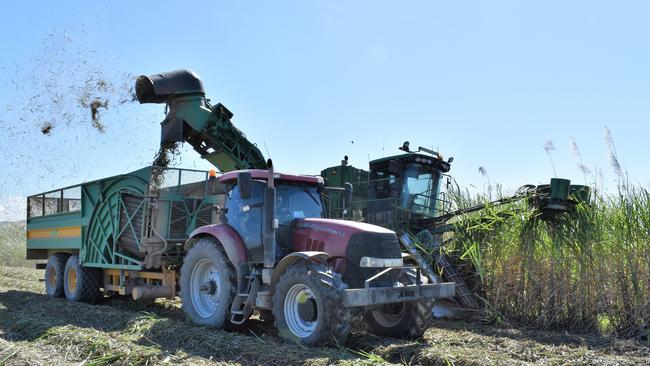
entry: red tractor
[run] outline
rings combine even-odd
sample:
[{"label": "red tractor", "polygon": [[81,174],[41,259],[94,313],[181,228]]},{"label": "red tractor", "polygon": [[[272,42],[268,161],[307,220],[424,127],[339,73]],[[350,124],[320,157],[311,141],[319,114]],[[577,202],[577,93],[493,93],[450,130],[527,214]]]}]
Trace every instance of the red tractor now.
[{"label": "red tractor", "polygon": [[243,324],[256,308],[263,317],[273,317],[282,337],[308,345],[320,345],[334,341],[342,344],[350,331],[352,317],[362,315],[369,328],[378,335],[397,337],[420,337],[430,324],[434,298],[454,296],[454,284],[428,284],[417,268],[403,265],[406,255],[402,253],[396,234],[392,231],[371,224],[320,218],[324,211],[321,194],[325,188],[321,177],[281,174],[268,170],[237,171],[224,174],[218,179],[227,186],[227,200],[221,212],[221,223],[202,227],[196,230],[186,244],[187,253],[181,268],[180,286],[183,309],[193,322],[218,328],[233,324]]},{"label": "red tractor", "polygon": [[351,317],[362,315],[371,330],[379,335],[398,337],[420,337],[430,324],[434,299],[454,296],[454,283],[429,284],[418,268],[403,264],[410,257],[402,252],[395,232],[370,224],[324,218],[325,211],[322,199],[327,190],[342,190],[349,205],[353,187],[349,184],[344,188],[326,188],[321,177],[273,173],[272,161],[265,162],[261,153],[231,122],[232,113],[219,103],[213,107],[205,97],[202,81],[192,71],[179,71],[137,78],[136,91],[140,103],[166,103],[169,111],[162,125],[162,144],[188,142],[204,158],[225,172],[218,181],[226,186],[226,202],[220,210],[218,224],[200,227],[191,234],[184,247],[185,253],[180,271],[180,293],[184,311],[193,322],[218,328],[244,324],[256,309],[263,318],[273,318],[282,337],[308,345],[322,345],[332,341],[342,344],[351,330]]}]

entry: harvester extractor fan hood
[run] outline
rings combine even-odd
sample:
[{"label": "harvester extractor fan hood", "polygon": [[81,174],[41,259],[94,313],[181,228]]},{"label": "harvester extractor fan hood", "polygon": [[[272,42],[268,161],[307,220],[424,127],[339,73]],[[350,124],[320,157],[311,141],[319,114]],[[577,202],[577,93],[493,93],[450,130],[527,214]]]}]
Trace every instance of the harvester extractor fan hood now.
[{"label": "harvester extractor fan hood", "polygon": [[141,104],[148,103],[166,103],[170,97],[191,94],[205,95],[203,84],[198,75],[194,71],[182,69],[148,76],[144,75],[138,77],[136,81],[136,95],[138,100]]}]

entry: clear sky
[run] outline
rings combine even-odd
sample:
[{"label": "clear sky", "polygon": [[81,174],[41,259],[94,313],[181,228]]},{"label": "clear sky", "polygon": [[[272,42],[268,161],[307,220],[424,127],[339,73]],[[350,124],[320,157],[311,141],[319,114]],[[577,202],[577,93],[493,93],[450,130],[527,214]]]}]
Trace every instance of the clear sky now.
[{"label": "clear sky", "polygon": [[[265,143],[277,167],[286,171],[317,174],[322,168],[337,164],[346,153],[354,166],[367,167],[368,159],[395,153],[404,140],[435,149],[455,158],[452,173],[462,184],[482,190],[487,180],[477,170],[484,166],[492,183],[499,182],[510,192],[525,183],[545,183],[555,173],[543,146],[551,138],[556,148],[551,154],[559,177],[585,182],[569,144],[575,138],[587,168],[601,170],[605,183],[615,181],[604,137],[604,125],[612,131],[619,160],[632,182],[648,188],[650,174],[646,160],[650,149],[650,38],[650,2],[604,1],[240,1],[170,2],[127,1],[32,2],[26,1],[5,4],[0,25],[0,165],[0,221],[15,216],[28,194],[136,169],[150,163],[158,144],[162,106],[114,105],[102,114],[105,134],[92,128],[88,113],[76,105],[70,88],[84,79],[88,70],[101,70],[108,77],[126,74],[140,75],[188,67],[199,73],[213,102],[222,102],[235,113],[234,122],[266,155]],[[47,117],[56,122],[50,135],[42,135],[39,127]],[[189,155],[182,160],[182,166],[206,166]],[[59,104],[51,105],[52,90],[60,90]],[[49,99],[42,98],[43,87],[50,93]]]}]

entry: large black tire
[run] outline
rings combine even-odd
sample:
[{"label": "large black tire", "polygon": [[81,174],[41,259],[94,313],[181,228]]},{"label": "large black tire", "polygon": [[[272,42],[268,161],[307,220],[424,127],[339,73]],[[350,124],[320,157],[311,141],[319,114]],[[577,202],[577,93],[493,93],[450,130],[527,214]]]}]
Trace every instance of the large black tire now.
[{"label": "large black tire", "polygon": [[[281,337],[306,346],[339,345],[344,344],[351,329],[351,319],[350,310],[343,307],[344,291],[347,287],[341,280],[341,275],[326,266],[312,263],[300,263],[291,266],[282,275],[275,288],[273,299],[273,314],[275,318],[275,324]],[[305,324],[309,323],[311,328],[307,331],[296,330],[296,316]],[[297,296],[289,295],[290,291],[294,294],[302,288],[303,292]],[[302,295],[302,300],[292,301],[291,298],[300,299]],[[291,304],[296,304],[293,308]]]},{"label": "large black tire", "polygon": [[64,253],[56,253],[48,258],[45,270],[45,282],[46,292],[48,296],[53,298],[58,297],[65,297],[64,286],[64,274],[66,262],[68,258],[68,255]]},{"label": "large black tire", "polygon": [[218,328],[222,328],[229,323],[230,309],[235,295],[236,285],[235,271],[220,244],[213,238],[203,238],[198,241],[188,252],[184,259],[180,272],[180,294],[183,309],[188,318],[195,324]]},{"label": "large black tire", "polygon": [[[408,302],[384,305],[365,312],[364,315],[364,320],[370,330],[375,334],[384,337],[389,337],[405,339],[414,339],[421,338],[426,330],[432,325],[434,300],[428,299],[414,302]],[[413,269],[407,269],[400,275],[399,282],[403,285],[412,285],[416,283],[417,272]],[[429,282],[428,278],[421,274],[420,282],[425,284]]]},{"label": "large black tire", "polygon": [[421,301],[392,304],[385,305],[372,310],[367,311],[364,315],[364,320],[372,332],[377,335],[384,337],[415,339],[422,337],[424,333],[431,325],[433,317],[432,312],[434,302],[431,300],[421,300]]},{"label": "large black tire", "polygon": [[64,277],[64,289],[65,297],[71,301],[94,303],[98,301],[101,297],[100,286],[101,288],[101,270],[96,268],[89,268],[81,266],[77,255],[73,255],[69,257],[65,266]]}]

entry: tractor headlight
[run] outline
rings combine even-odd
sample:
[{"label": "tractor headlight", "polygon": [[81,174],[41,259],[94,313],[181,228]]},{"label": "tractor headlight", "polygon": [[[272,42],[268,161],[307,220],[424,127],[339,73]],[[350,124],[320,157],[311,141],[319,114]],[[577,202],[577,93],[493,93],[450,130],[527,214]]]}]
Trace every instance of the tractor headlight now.
[{"label": "tractor headlight", "polygon": [[403,266],[403,258],[392,259],[394,258],[382,258],[366,257],[362,257],[360,261],[360,267],[365,268],[380,268],[395,267],[399,267]]}]

